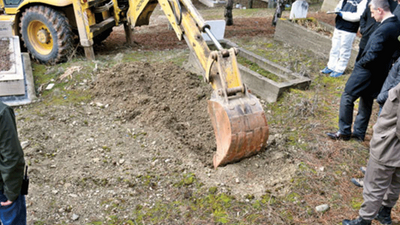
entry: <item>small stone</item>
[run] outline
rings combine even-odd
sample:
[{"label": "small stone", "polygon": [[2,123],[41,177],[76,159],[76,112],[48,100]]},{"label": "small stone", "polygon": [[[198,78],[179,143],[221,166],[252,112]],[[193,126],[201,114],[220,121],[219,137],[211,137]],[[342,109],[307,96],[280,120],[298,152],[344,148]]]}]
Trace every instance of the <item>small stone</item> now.
[{"label": "small stone", "polygon": [[329,205],[327,204],[321,204],[323,205],[316,206],[316,211],[319,212],[324,212],[328,210],[329,209]]},{"label": "small stone", "polygon": [[239,178],[236,178],[235,182],[236,180],[236,183],[240,183],[240,182]]},{"label": "small stone", "polygon": [[53,195],[54,194],[57,194],[58,192],[58,190],[52,190]]},{"label": "small stone", "polygon": [[324,167],[320,167],[319,170],[319,171],[324,172]]},{"label": "small stone", "polygon": [[46,90],[51,90],[54,86],[55,84],[54,83],[50,83],[45,89]]},{"label": "small stone", "polygon": [[21,146],[23,150],[24,149],[28,146],[29,146],[30,142],[28,141],[23,141],[25,142],[21,142]]},{"label": "small stone", "polygon": [[73,214],[71,219],[74,221],[78,220],[79,219],[79,215],[75,214]]},{"label": "small stone", "polygon": [[119,162],[119,164],[122,164],[126,161],[124,159],[120,159]]},{"label": "small stone", "polygon": [[73,194],[69,194],[70,197],[77,198],[78,196],[79,195]]}]

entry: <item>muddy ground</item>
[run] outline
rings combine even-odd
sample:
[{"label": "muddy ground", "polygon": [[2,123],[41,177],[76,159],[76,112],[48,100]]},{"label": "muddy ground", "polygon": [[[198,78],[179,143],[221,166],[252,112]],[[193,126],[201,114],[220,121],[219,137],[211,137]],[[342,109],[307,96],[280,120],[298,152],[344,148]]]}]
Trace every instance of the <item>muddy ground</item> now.
[{"label": "muddy ground", "polygon": [[0,67],[0,71],[6,71],[10,70],[12,64],[11,62],[9,49],[9,45],[10,43],[8,39],[1,39],[0,37],[0,63],[1,61]]},{"label": "muddy ground", "polygon": [[[297,176],[303,172],[304,165],[311,165],[314,175],[320,175],[325,171],[319,162],[304,162],[306,153],[296,145],[288,147],[288,143],[295,141],[303,145],[314,140],[289,137],[279,124],[271,123],[267,147],[255,156],[217,169],[212,168],[212,157],[216,149],[213,130],[207,112],[207,101],[212,90],[199,76],[169,61],[151,62],[124,62],[107,67],[107,62],[100,62],[87,79],[78,79],[76,75],[65,78],[51,91],[41,91],[39,101],[30,105],[16,108],[18,126],[25,153],[26,161],[30,166],[30,193],[27,198],[29,224],[218,224],[222,223],[239,224],[288,224],[292,223],[331,224],[330,215],[317,214],[313,209],[316,205],[325,201],[315,202],[331,191],[325,186],[314,195],[313,189],[302,190],[309,199],[299,195],[290,195],[298,183]],[[186,49],[186,43],[177,41],[174,31],[168,30],[164,16],[155,16],[150,26],[136,29],[134,33],[134,46],[124,45],[125,37],[122,28],[117,28],[105,42],[95,47],[95,52],[100,56],[108,55],[117,62],[120,52],[134,51]],[[226,28],[225,38],[237,38],[251,36],[272,37],[274,29],[271,25],[271,14],[264,17],[234,19],[235,26]],[[328,152],[333,146],[324,143],[315,148],[319,159],[333,160],[339,152]],[[279,116],[268,108],[268,104],[261,100],[268,119],[273,121]],[[332,18],[320,13],[310,14],[332,25]],[[323,175],[320,181],[338,185],[336,178]],[[310,101],[302,101],[300,105],[290,106],[299,113],[303,105],[310,106]],[[294,209],[277,210],[280,204],[295,205]],[[339,143],[334,143],[340,153],[348,150]],[[307,132],[321,124],[305,124]],[[274,206],[276,199],[283,199],[282,203]],[[318,74],[309,72],[312,78],[317,78]],[[336,198],[323,200],[337,202]],[[297,206],[307,210],[299,212]],[[52,67],[46,67],[47,71],[52,71]],[[302,128],[293,127],[291,131]]]}]

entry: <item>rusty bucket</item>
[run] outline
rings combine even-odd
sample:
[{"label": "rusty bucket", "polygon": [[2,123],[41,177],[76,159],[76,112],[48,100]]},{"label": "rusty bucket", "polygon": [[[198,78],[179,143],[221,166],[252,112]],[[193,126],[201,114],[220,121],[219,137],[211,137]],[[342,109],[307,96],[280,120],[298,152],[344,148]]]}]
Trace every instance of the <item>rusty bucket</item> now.
[{"label": "rusty bucket", "polygon": [[245,97],[230,99],[228,102],[214,94],[208,102],[208,111],[213,125],[216,138],[217,147],[217,151],[213,159],[214,168],[230,163],[235,162],[255,154],[265,147],[268,138],[269,132],[264,110],[256,97],[248,93],[247,93]]}]

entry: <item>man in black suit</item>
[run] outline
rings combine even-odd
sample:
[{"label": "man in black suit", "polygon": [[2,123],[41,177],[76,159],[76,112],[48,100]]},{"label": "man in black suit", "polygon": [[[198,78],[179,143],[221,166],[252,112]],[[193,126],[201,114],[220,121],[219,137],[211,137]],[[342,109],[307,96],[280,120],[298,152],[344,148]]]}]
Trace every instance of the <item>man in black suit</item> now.
[{"label": "man in black suit", "polygon": [[[371,11],[371,15],[376,21],[380,23],[377,29],[372,33],[362,54],[360,59],[356,63],[354,69],[346,84],[344,91],[341,98],[339,113],[339,131],[335,133],[327,133],[329,138],[339,140],[350,140],[352,137],[360,141],[364,140],[367,128],[372,110],[373,100],[379,93],[386,78],[392,61],[392,57],[395,51],[400,48],[400,43],[398,39],[400,32],[400,23],[396,16],[391,13],[389,4],[387,0],[371,0],[369,7]],[[358,113],[354,122],[353,133],[351,131],[353,119],[354,102],[360,97]]]},{"label": "man in black suit", "polygon": [[[378,26],[379,24],[375,19],[371,17],[371,12],[368,6],[366,8],[362,15],[360,19],[360,28],[359,30],[362,36],[360,40],[359,47],[359,51],[356,60],[357,61],[361,58],[362,54],[363,53],[367,43],[370,36],[375,30]],[[400,17],[393,12],[396,8],[398,4],[397,0],[388,0],[390,6],[391,12],[397,16],[398,18]],[[369,4],[371,0],[368,0],[367,5]]]}]

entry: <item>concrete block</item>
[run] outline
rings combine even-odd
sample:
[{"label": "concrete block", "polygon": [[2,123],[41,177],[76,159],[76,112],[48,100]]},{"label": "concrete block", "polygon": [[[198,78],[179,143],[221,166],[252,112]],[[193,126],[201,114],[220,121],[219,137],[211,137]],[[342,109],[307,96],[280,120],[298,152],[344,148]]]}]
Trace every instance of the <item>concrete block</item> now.
[{"label": "concrete block", "polygon": [[210,0],[199,0],[200,2],[209,7],[216,7],[218,5],[223,5],[227,2],[226,1]]},{"label": "concrete block", "polygon": [[[217,40],[223,40],[224,38],[224,36],[226,24],[224,20],[213,20],[211,21],[206,21],[206,24],[210,25],[210,30]],[[205,41],[212,41],[206,33],[202,33],[202,36]]]},{"label": "concrete block", "polygon": [[291,88],[306,89],[312,81],[308,78],[303,76],[277,64],[250,51],[244,49],[238,46],[234,43],[228,40],[225,43],[228,48],[235,47],[239,49],[239,55],[255,63],[261,68],[277,76],[281,80],[280,82],[274,81],[257,73],[257,72],[251,70],[244,66],[239,64],[239,68],[243,81],[252,92],[268,102],[276,102],[283,93]]},{"label": "concrete block", "polygon": [[[290,44],[288,45],[299,47],[311,51],[318,56],[328,60],[330,51],[332,44],[331,38],[327,36],[321,34],[285,19],[280,19],[277,23],[274,36],[274,40],[280,41]],[[347,68],[353,68],[355,63],[356,58],[358,53],[358,48],[353,48],[349,62]],[[334,32],[334,27],[328,24],[321,22],[318,23],[328,31]]]},{"label": "concrete block", "polygon": [[[308,87],[311,81],[309,78],[305,77],[264,58],[240,47],[235,43],[226,39],[221,41],[221,45],[228,49],[234,47],[239,50],[239,55],[257,64],[261,68],[274,74],[280,78],[281,82],[274,81],[255,72],[244,66],[239,64],[239,70],[241,75],[242,81],[252,93],[269,102],[276,102],[283,92],[288,90],[291,88],[297,88],[304,89]],[[195,56],[192,52],[191,55],[190,60],[191,68],[198,68],[198,60],[194,60]],[[213,43],[207,42],[211,49],[212,47]],[[204,69],[202,71],[201,75],[204,75]]]},{"label": "concrete block", "polygon": [[12,106],[27,104],[31,102],[36,99],[36,95],[34,85],[34,81],[32,73],[32,69],[30,61],[29,53],[21,53],[19,42],[19,38],[16,36],[7,38],[10,40],[10,61],[12,65],[9,71],[0,71],[0,101],[2,101],[6,104]]},{"label": "concrete block", "polygon": [[13,36],[12,28],[13,22],[12,20],[0,20],[0,38],[5,37],[7,37],[8,38]]},{"label": "concrete block", "polygon": [[334,11],[335,7],[336,7],[340,0],[324,0],[320,10],[321,12]]}]

